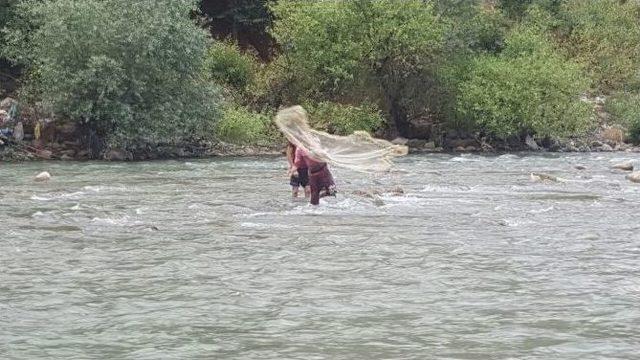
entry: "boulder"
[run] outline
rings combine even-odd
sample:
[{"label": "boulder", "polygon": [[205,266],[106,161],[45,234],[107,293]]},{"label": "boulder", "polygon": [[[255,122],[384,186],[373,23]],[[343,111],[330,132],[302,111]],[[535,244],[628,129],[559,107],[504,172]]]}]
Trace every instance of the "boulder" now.
[{"label": "boulder", "polygon": [[612,168],[625,171],[633,171],[634,167],[633,162],[629,161],[628,161],[627,162],[616,164],[612,166]]},{"label": "boulder", "polygon": [[51,176],[49,172],[45,171],[40,173],[35,176],[34,180],[38,182],[45,182],[51,179]]},{"label": "boulder", "polygon": [[111,149],[104,154],[104,159],[110,161],[121,161],[132,160],[132,154],[129,152],[123,149]]},{"label": "boulder", "polygon": [[636,171],[626,176],[626,178],[632,182],[636,183],[640,183],[640,171]]},{"label": "boulder", "polygon": [[476,152],[478,149],[474,146],[467,146],[466,148],[465,146],[465,151],[470,152]]},{"label": "boulder", "polygon": [[540,147],[533,138],[529,135],[527,135],[525,139],[525,143],[529,149],[535,151],[539,151],[540,149]]},{"label": "boulder", "polygon": [[391,141],[392,144],[397,145],[407,145],[407,144],[409,140],[405,138],[401,137],[397,137]]},{"label": "boulder", "polygon": [[52,152],[49,150],[41,150],[37,151],[37,156],[43,159],[50,159],[52,156]]},{"label": "boulder", "polygon": [[81,150],[77,152],[75,156],[78,158],[88,158],[89,156],[89,151],[85,150]]},{"label": "boulder", "polygon": [[65,154],[63,154],[60,158],[60,160],[66,161],[73,160],[73,157],[69,155]]},{"label": "boulder", "polygon": [[613,149],[610,145],[606,144],[604,144],[598,148],[600,149],[598,150],[605,152],[609,152],[613,151]]},{"label": "boulder", "polygon": [[576,169],[579,170],[586,170],[586,166],[581,165],[577,165],[573,167]]}]

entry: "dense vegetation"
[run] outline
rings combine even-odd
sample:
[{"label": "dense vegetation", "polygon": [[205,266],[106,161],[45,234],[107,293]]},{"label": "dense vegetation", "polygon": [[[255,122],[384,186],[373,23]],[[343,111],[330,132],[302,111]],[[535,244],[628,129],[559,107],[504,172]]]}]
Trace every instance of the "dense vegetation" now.
[{"label": "dense vegetation", "polygon": [[[247,0],[223,3],[201,2],[202,14],[196,1],[54,0],[0,0],[0,19],[8,25],[0,38],[3,56],[24,68],[19,96],[29,103],[38,104],[62,119],[76,122],[106,145],[129,147],[139,143],[226,141],[242,144],[266,144],[279,140],[269,119],[281,105],[303,104],[311,113],[313,126],[341,135],[362,129],[382,135],[440,139],[443,134],[499,140],[508,138],[576,136],[595,129],[598,123],[587,100],[601,94],[608,98],[605,107],[614,123],[626,129],[631,139],[640,142],[640,2],[617,0],[432,0],[338,0],[316,1],[284,0]],[[218,36],[208,37],[206,27]]]}]

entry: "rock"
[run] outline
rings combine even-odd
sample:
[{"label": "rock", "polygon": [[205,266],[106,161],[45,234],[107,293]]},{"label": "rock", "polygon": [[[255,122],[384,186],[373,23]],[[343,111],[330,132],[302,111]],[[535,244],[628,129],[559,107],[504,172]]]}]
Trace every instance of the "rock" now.
[{"label": "rock", "polygon": [[605,152],[609,152],[613,151],[613,149],[610,145],[606,144],[602,144],[604,145],[600,146],[599,150]]},{"label": "rock", "polygon": [[45,182],[51,179],[51,176],[49,172],[45,171],[44,171],[35,176],[34,180],[38,182]]},{"label": "rock", "polygon": [[539,173],[531,173],[530,176],[531,180],[537,182],[545,181],[560,182],[565,182],[566,180],[549,174]]},{"label": "rock", "polygon": [[66,150],[60,151],[60,155],[63,156],[68,155],[66,156],[73,157],[76,153],[77,152],[73,149],[70,149]]},{"label": "rock", "polygon": [[405,144],[396,144],[399,145],[405,145],[412,149],[422,149],[425,145],[427,143],[426,140],[418,139],[409,139],[411,140],[407,140]]},{"label": "rock", "polygon": [[632,182],[636,183],[640,183],[640,171],[636,171],[626,176],[626,178]]},{"label": "rock", "polygon": [[43,159],[50,159],[52,156],[52,152],[49,150],[41,150],[37,151],[37,156]]},{"label": "rock", "polygon": [[465,150],[465,148],[461,146],[459,146],[455,148],[455,151],[460,152],[464,152]]},{"label": "rock", "polygon": [[527,135],[525,139],[525,143],[529,149],[535,151],[539,151],[540,149],[539,145],[536,142],[530,135]]},{"label": "rock", "polygon": [[13,135],[14,139],[17,141],[22,141],[24,138],[24,131],[22,122],[18,122],[14,128]]},{"label": "rock", "polygon": [[89,156],[89,151],[85,150],[80,150],[74,155],[78,158],[88,158]]},{"label": "rock", "polygon": [[634,167],[633,162],[629,161],[626,162],[617,164],[616,164],[612,166],[612,168],[621,170],[626,171],[633,171]]},{"label": "rock", "polygon": [[409,140],[405,138],[401,137],[397,137],[391,141],[392,144],[397,145],[407,145],[407,144]]},{"label": "rock", "polygon": [[446,141],[446,146],[455,149],[459,147],[465,148],[469,146],[477,147],[481,145],[479,143],[477,140],[473,139],[450,139]]},{"label": "rock", "polygon": [[104,154],[104,159],[110,161],[122,161],[131,160],[132,158],[132,154],[125,150],[121,149],[112,149],[110,150]]},{"label": "rock", "polygon": [[586,170],[586,167],[582,165],[577,165],[573,167],[576,169],[579,170]]},{"label": "rock", "polygon": [[464,150],[468,152],[476,152],[477,150],[478,149],[474,146],[466,146]]},{"label": "rock", "polygon": [[73,157],[69,155],[65,154],[63,154],[60,158],[60,160],[66,161],[73,160]]}]

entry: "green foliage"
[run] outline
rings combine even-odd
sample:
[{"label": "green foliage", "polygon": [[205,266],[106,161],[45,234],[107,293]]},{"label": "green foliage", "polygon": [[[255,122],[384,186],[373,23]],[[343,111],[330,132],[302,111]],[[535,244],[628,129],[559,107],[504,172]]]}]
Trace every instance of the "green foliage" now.
[{"label": "green foliage", "polygon": [[272,124],[270,115],[254,112],[245,107],[234,105],[225,107],[223,116],[216,128],[216,134],[219,139],[229,143],[246,145],[250,144],[265,145],[273,143],[278,137]]},{"label": "green foliage", "polygon": [[636,1],[600,0],[567,0],[562,12],[566,19],[569,36],[565,44],[575,58],[586,65],[598,88],[606,91],[640,86],[640,29],[640,4]]},{"label": "green foliage", "polygon": [[277,20],[272,32],[282,47],[291,82],[297,90],[292,101],[308,100],[336,100],[358,102],[369,99],[380,102],[398,123],[406,120],[406,116],[424,109],[430,97],[429,92],[435,80],[433,74],[442,60],[442,55],[445,49],[445,35],[449,24],[436,16],[431,4],[418,0],[404,1],[400,7],[396,1],[386,0],[369,0],[304,2],[288,0],[277,1],[273,8]]},{"label": "green foliage", "polygon": [[508,37],[505,50],[498,56],[481,56],[475,60],[467,80],[461,84],[458,110],[461,116],[471,121],[490,134],[497,137],[506,137],[527,132],[542,135],[569,135],[583,130],[588,126],[589,116],[589,105],[580,101],[579,97],[588,87],[579,67],[555,53],[546,37],[529,29],[517,29]]},{"label": "green foliage", "polygon": [[348,135],[358,130],[362,130],[371,133],[378,129],[384,124],[384,120],[379,109],[374,104],[364,103],[359,106],[354,106],[346,105],[330,102],[320,102],[316,104],[306,104],[305,107],[310,115],[310,120],[312,127],[326,131],[330,133],[341,135]]},{"label": "green foliage", "polygon": [[629,138],[635,143],[640,143],[640,94],[636,93],[619,93],[608,98],[605,103],[605,110],[611,115],[613,122],[623,126],[628,130]]},{"label": "green foliage", "polygon": [[253,83],[257,68],[257,63],[254,57],[249,54],[242,52],[236,44],[229,42],[215,42],[208,50],[205,65],[205,70],[212,80],[222,85],[241,91],[245,89]]},{"label": "green foliage", "polygon": [[28,76],[25,91],[35,98],[50,106],[58,115],[77,120],[114,144],[126,146],[134,141],[157,142],[174,142],[192,139],[201,139],[211,136],[218,115],[217,90],[201,78],[206,49],[209,42],[208,35],[190,20],[190,14],[196,4],[190,0],[144,0],[133,2],[122,0],[24,0],[16,9],[19,14],[30,22],[28,27],[16,26],[8,35],[9,45],[5,53],[28,68]]}]

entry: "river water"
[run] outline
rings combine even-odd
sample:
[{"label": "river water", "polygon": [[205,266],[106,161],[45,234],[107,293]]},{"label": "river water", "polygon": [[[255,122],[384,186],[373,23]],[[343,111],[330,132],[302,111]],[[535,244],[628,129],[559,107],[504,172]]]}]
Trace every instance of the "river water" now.
[{"label": "river water", "polygon": [[[399,162],[395,173],[375,178],[342,170],[334,170],[340,193],[315,208],[290,198],[283,158],[193,160],[134,163],[37,162],[21,164],[0,164],[0,359],[216,359],[639,359],[640,344],[640,185],[626,181],[622,172],[610,169],[611,165],[634,157],[618,154],[464,156],[440,155],[408,156]],[[564,178],[564,182],[534,182],[529,176],[531,171],[548,173]],[[34,183],[31,178],[45,169],[54,175],[48,183]],[[405,194],[384,193],[400,186]],[[356,193],[358,189],[375,195],[371,197]]]}]

